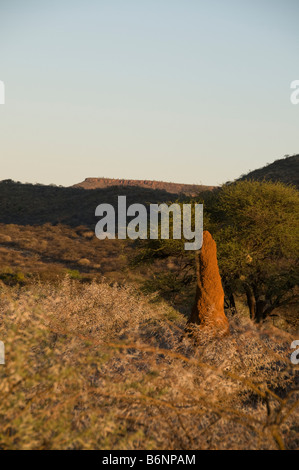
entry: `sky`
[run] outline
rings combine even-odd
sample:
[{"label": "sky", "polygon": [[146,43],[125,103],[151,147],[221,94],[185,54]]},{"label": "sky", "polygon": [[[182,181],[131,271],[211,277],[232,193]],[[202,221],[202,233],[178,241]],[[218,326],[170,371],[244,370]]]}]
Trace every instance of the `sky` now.
[{"label": "sky", "polygon": [[161,180],[182,183],[218,185],[289,154],[299,153],[299,105],[290,104],[291,82],[299,79],[299,0],[294,0],[0,0],[0,79],[5,85],[5,104],[0,106],[0,180],[10,178],[17,181],[69,186],[90,177]]}]

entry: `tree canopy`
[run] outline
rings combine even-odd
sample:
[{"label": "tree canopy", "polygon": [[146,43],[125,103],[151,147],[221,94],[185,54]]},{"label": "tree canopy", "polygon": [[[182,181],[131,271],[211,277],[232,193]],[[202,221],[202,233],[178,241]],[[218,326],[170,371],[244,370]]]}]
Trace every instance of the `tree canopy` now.
[{"label": "tree canopy", "polygon": [[[251,317],[258,322],[267,317],[274,309],[295,299],[299,277],[298,264],[299,240],[299,193],[297,189],[279,182],[259,181],[238,181],[224,185],[221,189],[208,194],[203,200],[195,199],[194,202],[204,203],[204,228],[211,232],[217,243],[219,265],[225,291],[231,296],[236,293],[245,293]],[[188,282],[193,282],[194,276],[190,275],[190,267],[195,268],[191,258],[193,253],[184,253],[182,240],[151,240],[143,242],[137,258],[141,260],[153,261],[158,258],[177,257],[179,266],[188,267],[188,276],[184,276],[182,270],[175,278],[175,290],[183,292]],[[167,278],[170,283],[174,276],[170,272]],[[165,275],[160,289],[165,289]]]}]

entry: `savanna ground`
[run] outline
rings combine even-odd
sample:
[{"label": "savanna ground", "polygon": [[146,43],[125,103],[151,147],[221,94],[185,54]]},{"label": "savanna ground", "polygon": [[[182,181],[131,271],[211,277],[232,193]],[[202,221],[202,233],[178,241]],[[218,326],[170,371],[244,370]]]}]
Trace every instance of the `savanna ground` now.
[{"label": "savanna ground", "polygon": [[296,449],[298,445],[298,367],[290,363],[292,335],[269,325],[255,325],[242,313],[230,318],[231,335],[219,341],[211,341],[201,337],[196,327],[192,336],[185,336],[186,317],[164,302],[140,293],[132,286],[111,286],[104,282],[81,283],[68,277],[55,283],[36,282],[24,287],[2,286],[0,292],[0,337],[6,344],[6,366],[1,366],[0,449],[282,449]]},{"label": "savanna ground", "polygon": [[[291,344],[298,336],[298,301],[295,296],[272,310],[261,323],[252,323],[241,282],[260,290],[256,301],[261,302],[280,296],[280,287],[296,294],[298,238],[298,195],[294,190],[274,185],[253,187],[254,183],[245,184],[223,190],[214,196],[206,195],[206,222],[216,233],[221,273],[228,286],[233,285],[237,313],[227,308],[231,335],[220,340],[212,340],[201,335],[196,326],[187,336],[185,328],[194,298],[196,284],[194,262],[176,245],[140,245],[128,240],[97,240],[94,234],[94,209],[99,202],[116,201],[116,189],[84,191],[79,189],[47,187],[2,182],[0,204],[0,338],[5,344],[6,365],[0,365],[0,449],[175,449],[179,450],[210,449],[297,449],[299,438],[298,413],[298,367],[291,363]],[[128,188],[128,203],[169,201],[167,193]],[[225,205],[221,216],[221,194],[231,197],[229,208],[233,218]],[[245,202],[240,205],[240,187]],[[151,262],[136,262],[148,258]]]},{"label": "savanna ground", "polygon": [[[171,255],[166,259],[159,259],[150,264],[132,264],[136,256],[136,250],[133,242],[126,240],[98,240],[92,230],[85,226],[72,227],[61,224],[55,225],[48,223],[40,226],[35,225],[0,224],[0,285],[25,286],[37,282],[57,282],[62,280],[66,275],[81,282],[101,281],[104,277],[109,284],[117,283],[121,286],[125,283],[133,283],[146,292],[151,291],[159,292],[163,287],[163,295],[173,307],[186,315],[190,314],[195,294],[195,277],[194,272],[192,282],[184,286],[182,291],[182,268],[186,260]],[[274,325],[294,334],[299,329],[298,320],[298,302],[274,310],[273,315],[267,320]],[[236,301],[239,311],[246,311],[244,296],[237,296]]]}]

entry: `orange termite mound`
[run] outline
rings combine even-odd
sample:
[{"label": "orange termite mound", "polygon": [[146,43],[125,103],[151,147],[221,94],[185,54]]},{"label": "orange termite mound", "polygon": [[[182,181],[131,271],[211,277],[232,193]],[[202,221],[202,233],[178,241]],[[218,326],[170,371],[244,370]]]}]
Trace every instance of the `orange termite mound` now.
[{"label": "orange termite mound", "polygon": [[203,244],[200,252],[196,254],[197,272],[197,283],[195,303],[190,317],[188,323],[199,325],[201,330],[208,335],[213,337],[218,336],[223,336],[229,334],[229,324],[224,311],[224,293],[218,266],[216,243],[208,231],[203,231]]}]

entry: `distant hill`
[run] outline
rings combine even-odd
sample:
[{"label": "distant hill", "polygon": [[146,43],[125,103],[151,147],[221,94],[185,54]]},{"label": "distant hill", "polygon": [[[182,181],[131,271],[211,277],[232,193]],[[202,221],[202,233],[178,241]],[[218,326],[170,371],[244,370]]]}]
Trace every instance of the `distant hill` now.
[{"label": "distant hill", "polygon": [[118,186],[125,187],[137,187],[149,189],[154,190],[161,190],[165,191],[170,194],[184,194],[188,196],[195,196],[202,191],[211,190],[215,188],[212,186],[172,183],[159,181],[143,180],[134,180],[103,178],[86,178],[83,182],[73,185],[74,188],[92,189],[107,188]]},{"label": "distant hill", "polygon": [[[190,197],[196,196],[200,193],[208,195],[216,187],[210,186],[170,183],[158,181],[97,178],[86,178],[83,182],[70,187],[58,187],[54,185],[24,184],[10,180],[0,181],[0,224],[41,225],[48,223],[55,225],[62,224],[74,227],[82,225],[93,228],[96,222],[95,209],[100,203],[111,203],[117,211],[117,200],[119,195],[126,195],[128,205],[138,202],[147,206],[149,204],[176,201],[177,199],[184,200],[185,196]],[[292,184],[299,188],[299,155],[289,157],[278,160],[271,164],[242,176],[240,179],[266,180],[281,181],[288,184]],[[87,191],[83,189],[93,189]]]},{"label": "distant hill", "polygon": [[246,175],[242,175],[241,180],[255,180],[260,181],[264,179],[274,181],[279,181],[286,184],[291,184],[295,186],[299,189],[299,155],[295,155],[293,156],[288,156],[284,158],[277,160],[272,163],[265,166],[264,167],[250,172]]},{"label": "distant hill", "polygon": [[122,195],[127,197],[127,206],[136,203],[144,204],[146,206],[151,203],[157,203],[174,201],[184,197],[178,194],[169,193],[165,190],[130,186],[124,187],[120,191],[115,185],[110,187],[93,189],[93,191],[86,191],[79,187],[58,187],[54,185],[24,184],[8,180],[4,180],[0,182],[0,223],[9,224],[34,225],[41,225],[47,223],[55,225],[60,223],[74,227],[82,225],[93,228],[97,220],[95,217],[95,210],[97,206],[102,203],[108,203],[113,205],[117,211],[118,196]]}]

